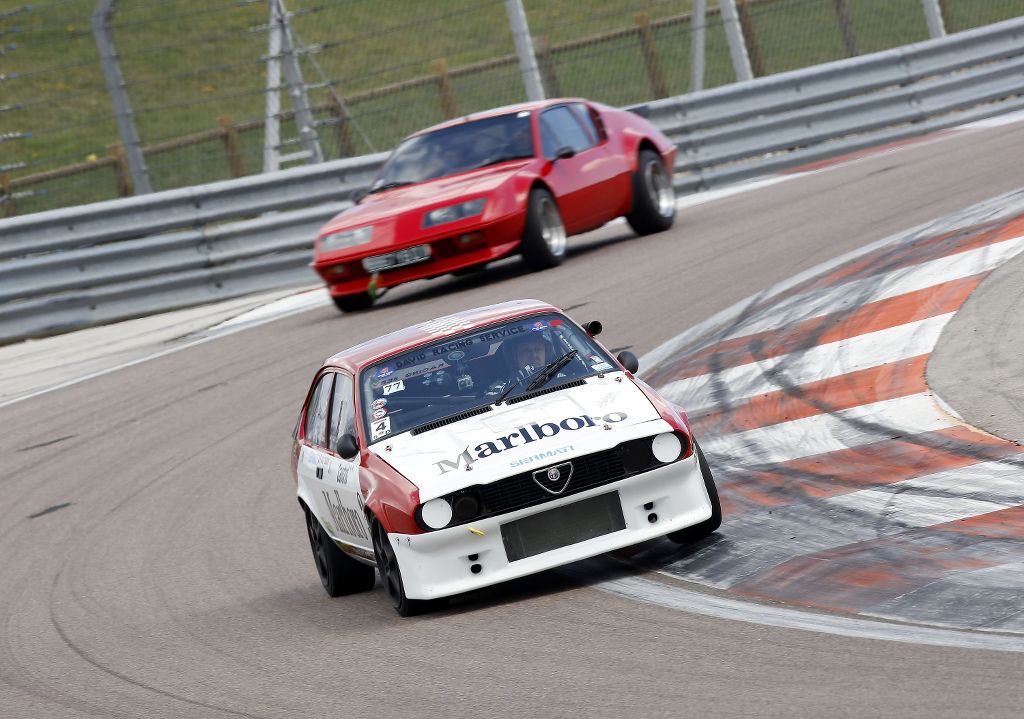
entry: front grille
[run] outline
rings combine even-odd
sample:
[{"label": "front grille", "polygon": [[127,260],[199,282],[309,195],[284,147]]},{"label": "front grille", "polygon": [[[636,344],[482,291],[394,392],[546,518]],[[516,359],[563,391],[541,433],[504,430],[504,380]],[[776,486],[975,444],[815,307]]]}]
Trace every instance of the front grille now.
[{"label": "front grille", "polygon": [[528,471],[477,488],[481,497],[485,516],[505,513],[540,504],[559,497],[568,496],[623,479],[627,476],[618,447],[572,459],[573,473],[566,489],[560,495],[553,495],[539,486],[533,479],[533,472],[540,468],[535,467]]}]

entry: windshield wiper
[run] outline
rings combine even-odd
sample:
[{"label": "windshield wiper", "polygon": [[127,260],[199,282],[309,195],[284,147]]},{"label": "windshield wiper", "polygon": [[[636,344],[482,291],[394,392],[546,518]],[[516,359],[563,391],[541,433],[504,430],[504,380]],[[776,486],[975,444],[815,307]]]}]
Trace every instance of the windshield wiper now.
[{"label": "windshield wiper", "polygon": [[367,193],[368,195],[378,193],[384,191],[414,184],[413,182],[407,181],[395,181],[391,182],[388,182],[370,189]]},{"label": "windshield wiper", "polygon": [[495,157],[487,160],[475,166],[473,169],[478,169],[506,162],[514,160],[527,159],[533,155],[514,154],[512,155],[504,155]]},{"label": "windshield wiper", "polygon": [[561,357],[548,364],[530,383],[525,390],[527,392],[537,389],[545,384],[559,371],[574,358],[578,351],[574,348]]}]

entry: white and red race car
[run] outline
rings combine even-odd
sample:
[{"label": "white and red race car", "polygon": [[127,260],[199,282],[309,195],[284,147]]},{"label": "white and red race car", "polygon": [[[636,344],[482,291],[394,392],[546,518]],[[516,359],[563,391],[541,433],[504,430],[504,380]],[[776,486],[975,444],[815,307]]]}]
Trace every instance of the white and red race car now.
[{"label": "white and red race car", "polygon": [[581,328],[554,306],[534,300],[519,300],[463,312],[409,327],[338,353],[326,361],[309,388],[295,432],[291,465],[319,576],[329,596],[372,589],[377,568],[395,609],[403,616],[423,611],[435,600],[551,568],[665,535],[679,543],[698,541],[721,524],[721,508],[711,472],[693,437],[685,414],[636,377],[637,359],[626,351],[614,358],[595,338],[601,323],[589,322]]}]

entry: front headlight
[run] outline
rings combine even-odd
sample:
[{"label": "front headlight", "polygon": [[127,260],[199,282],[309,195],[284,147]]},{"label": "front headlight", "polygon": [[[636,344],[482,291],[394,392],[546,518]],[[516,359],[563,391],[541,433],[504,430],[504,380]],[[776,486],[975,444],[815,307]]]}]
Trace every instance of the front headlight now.
[{"label": "front headlight", "polygon": [[420,516],[424,524],[431,529],[441,529],[448,525],[452,518],[453,514],[451,505],[444,498],[435,498],[424,503],[420,509]]},{"label": "front headlight", "polygon": [[659,462],[666,463],[674,462],[683,453],[683,445],[676,433],[668,432],[657,435],[653,439],[651,445],[652,452],[654,456]]},{"label": "front headlight", "polygon": [[324,236],[320,241],[320,246],[321,250],[336,250],[368,243],[372,240],[373,232],[373,226],[371,225],[355,229],[334,233]]},{"label": "front headlight", "polygon": [[486,201],[485,197],[472,200],[436,209],[426,213],[423,219],[423,227],[427,228],[438,225],[465,219],[482,213]]}]

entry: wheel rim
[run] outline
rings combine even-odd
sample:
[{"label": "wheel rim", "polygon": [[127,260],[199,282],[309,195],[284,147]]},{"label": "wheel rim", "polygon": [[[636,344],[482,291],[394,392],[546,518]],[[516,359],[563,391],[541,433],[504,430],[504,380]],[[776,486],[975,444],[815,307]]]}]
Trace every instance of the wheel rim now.
[{"label": "wheel rim", "polygon": [[311,547],[317,568],[318,573],[322,581],[326,584],[328,574],[327,569],[327,562],[326,547],[324,543],[324,538],[318,522],[311,512],[307,512],[307,526]]},{"label": "wheel rim", "polygon": [[402,588],[400,570],[397,562],[397,558],[391,546],[386,533],[382,526],[378,523],[376,527],[375,537],[377,548],[376,552],[382,578],[389,596],[395,607],[400,605],[402,598]]},{"label": "wheel rim", "polygon": [[675,202],[674,191],[668,175],[660,161],[652,161],[645,166],[645,182],[651,203],[662,217],[670,217],[673,211]]},{"label": "wheel rim", "polygon": [[566,233],[557,208],[552,200],[547,197],[543,197],[540,204],[541,235],[550,252],[556,256],[561,256],[565,251],[567,240]]}]

